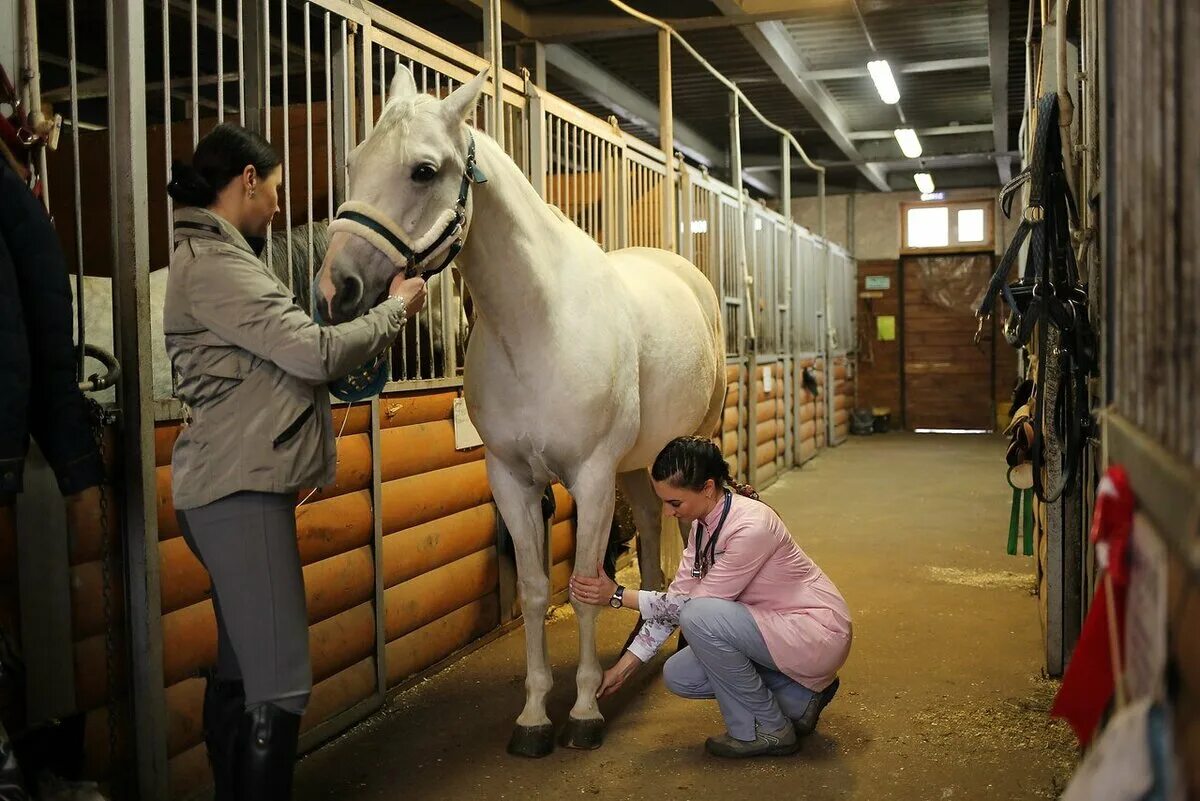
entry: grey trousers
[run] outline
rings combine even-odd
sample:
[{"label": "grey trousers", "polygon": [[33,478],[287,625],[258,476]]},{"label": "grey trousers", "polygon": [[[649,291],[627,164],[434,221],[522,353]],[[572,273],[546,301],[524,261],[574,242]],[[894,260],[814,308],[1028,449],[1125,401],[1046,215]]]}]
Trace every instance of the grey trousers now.
[{"label": "grey trousers", "polygon": [[227,680],[243,680],[248,710],[268,702],[295,714],[304,713],[312,687],[308,621],[302,569],[296,539],[295,496],[243,491],[197,508],[177,512],[186,543],[211,575],[218,632],[218,677]]},{"label": "grey trousers", "polygon": [[767,732],[777,732],[791,725],[789,719],[800,718],[815,693],[777,670],[757,625],[747,607],[739,602],[709,598],[695,598],[683,607],[679,625],[689,645],[668,659],[662,671],[666,685],[674,694],[691,699],[716,699],[730,735],[739,740],[752,741],[756,736],[756,726]]}]

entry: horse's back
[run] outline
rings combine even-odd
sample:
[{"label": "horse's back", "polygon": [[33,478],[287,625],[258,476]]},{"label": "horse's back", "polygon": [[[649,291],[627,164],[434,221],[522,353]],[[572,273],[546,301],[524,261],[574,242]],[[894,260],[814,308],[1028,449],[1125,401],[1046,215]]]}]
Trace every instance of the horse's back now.
[{"label": "horse's back", "polygon": [[720,321],[720,307],[718,298],[709,280],[692,262],[673,252],[655,248],[641,247],[631,247],[609,252],[606,256],[635,294],[646,291],[670,291],[670,285],[676,280],[682,281],[701,305],[706,317]]}]

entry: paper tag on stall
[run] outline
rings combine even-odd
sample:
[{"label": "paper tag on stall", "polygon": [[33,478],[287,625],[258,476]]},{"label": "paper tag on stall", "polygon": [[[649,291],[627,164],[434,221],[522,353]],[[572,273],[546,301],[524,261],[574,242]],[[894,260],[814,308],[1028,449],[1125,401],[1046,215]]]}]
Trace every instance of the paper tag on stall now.
[{"label": "paper tag on stall", "polygon": [[453,407],[453,413],[455,436],[455,450],[466,450],[477,447],[482,446],[483,442],[477,430],[470,419],[464,399],[460,397],[454,400]]},{"label": "paper tag on stall", "polygon": [[763,366],[763,389],[765,393],[770,394],[773,388],[773,367],[769,366]]}]

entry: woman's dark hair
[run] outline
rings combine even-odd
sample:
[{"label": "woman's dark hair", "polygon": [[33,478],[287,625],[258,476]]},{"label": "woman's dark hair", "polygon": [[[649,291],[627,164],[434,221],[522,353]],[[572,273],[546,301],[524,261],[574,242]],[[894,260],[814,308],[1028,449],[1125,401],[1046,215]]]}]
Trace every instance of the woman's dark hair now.
[{"label": "woman's dark hair", "polygon": [[697,436],[688,436],[674,439],[664,447],[657,457],[651,469],[651,476],[656,481],[665,482],[697,492],[703,489],[706,482],[711,479],[719,487],[728,486],[739,494],[756,500],[760,497],[752,486],[736,482],[730,474],[729,467],[720,449],[712,440]]},{"label": "woman's dark hair", "polygon": [[173,162],[171,180],[167,188],[168,193],[179,205],[205,207],[211,205],[229,182],[242,173],[247,165],[253,165],[259,174],[265,177],[281,163],[280,158],[269,142],[256,133],[230,123],[221,123],[198,142],[191,165],[178,161]]}]

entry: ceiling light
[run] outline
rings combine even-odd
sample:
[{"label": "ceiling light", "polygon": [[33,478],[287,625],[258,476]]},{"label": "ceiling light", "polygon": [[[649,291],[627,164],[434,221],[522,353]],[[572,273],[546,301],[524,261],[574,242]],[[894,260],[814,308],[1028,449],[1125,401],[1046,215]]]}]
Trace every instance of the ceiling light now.
[{"label": "ceiling light", "polygon": [[935,191],[934,182],[930,173],[916,173],[913,177],[916,185],[922,194],[929,194]]},{"label": "ceiling light", "polygon": [[876,60],[868,63],[868,69],[882,101],[888,104],[896,104],[900,98],[900,93],[887,60]]},{"label": "ceiling light", "polygon": [[922,147],[920,142],[914,129],[908,128],[894,129],[894,135],[905,157],[910,158],[919,158],[922,154]]}]

